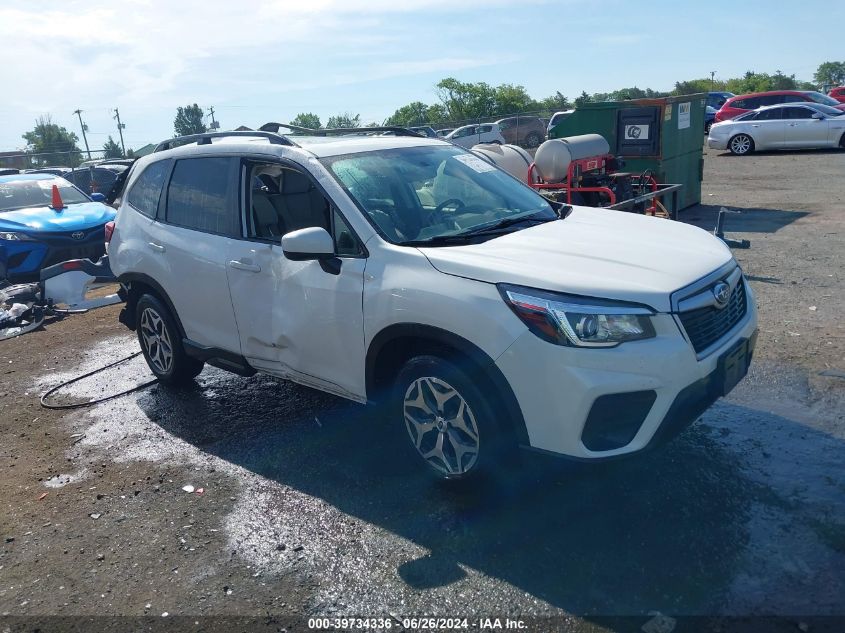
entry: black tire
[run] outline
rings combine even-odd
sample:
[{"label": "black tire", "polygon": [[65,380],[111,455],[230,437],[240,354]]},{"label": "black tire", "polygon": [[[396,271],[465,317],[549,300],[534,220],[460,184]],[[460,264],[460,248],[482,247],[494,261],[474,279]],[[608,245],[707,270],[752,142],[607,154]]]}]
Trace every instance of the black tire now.
[{"label": "black tire", "polygon": [[[411,459],[424,466],[426,471],[440,479],[464,481],[499,474],[513,464],[516,442],[496,415],[504,409],[493,401],[494,395],[483,393],[477,385],[484,382],[474,378],[453,361],[433,355],[422,355],[411,358],[400,370],[386,411],[389,424],[401,426],[404,444]],[[420,434],[415,419],[434,426]],[[439,445],[443,460],[436,454]],[[431,407],[428,411],[416,402]],[[475,439],[470,432],[475,429]],[[449,396],[450,388],[455,394]]]},{"label": "black tire", "polygon": [[839,142],[839,146],[841,149],[845,149],[845,133],[843,133],[842,137],[841,137]]},{"label": "black tire", "polygon": [[753,139],[746,134],[741,134],[736,135],[729,140],[728,144],[728,148],[731,153],[739,156],[746,155],[754,151],[755,147]]},{"label": "black tire", "polygon": [[542,142],[542,138],[539,134],[532,132],[527,135],[525,139],[525,144],[528,149],[533,149],[539,146]]},{"label": "black tire", "polygon": [[709,122],[707,122],[705,123],[704,132],[705,134],[709,134],[710,129],[711,129],[713,121]]},{"label": "black tire", "polygon": [[143,294],[137,303],[135,311],[136,317],[136,331],[143,355],[150,369],[160,382],[170,385],[182,385],[192,380],[202,371],[204,363],[187,355],[184,350],[179,330],[171,313],[160,299],[150,294]]}]

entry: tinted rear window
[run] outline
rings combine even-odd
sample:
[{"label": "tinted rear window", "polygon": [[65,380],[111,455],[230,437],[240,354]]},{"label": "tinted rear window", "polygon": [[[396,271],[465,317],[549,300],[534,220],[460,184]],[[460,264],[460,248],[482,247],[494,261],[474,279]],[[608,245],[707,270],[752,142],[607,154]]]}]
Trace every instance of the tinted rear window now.
[{"label": "tinted rear window", "polygon": [[170,164],[170,160],[161,160],[148,166],[135,182],[127,198],[128,203],[137,210],[148,217],[155,217],[162,189]]},{"label": "tinted rear window", "polygon": [[221,157],[180,160],[176,162],[168,190],[166,222],[192,229],[229,236],[240,236],[239,212],[237,207],[238,167],[238,159]]}]

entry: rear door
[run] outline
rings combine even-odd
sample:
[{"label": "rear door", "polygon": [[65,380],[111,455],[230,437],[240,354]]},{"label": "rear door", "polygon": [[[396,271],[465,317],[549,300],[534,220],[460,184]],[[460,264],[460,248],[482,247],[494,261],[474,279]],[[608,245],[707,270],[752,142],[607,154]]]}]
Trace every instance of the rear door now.
[{"label": "rear door", "polygon": [[811,108],[796,106],[788,106],[783,108],[785,112],[785,138],[784,147],[801,148],[818,148],[829,145],[830,127],[829,120],[813,118],[813,114],[817,112]]},{"label": "rear door", "polygon": [[240,354],[240,343],[226,273],[227,254],[234,238],[240,235],[240,215],[238,199],[238,158],[216,156],[176,160],[164,196],[163,212],[149,230],[149,240],[145,247],[164,269],[157,279],[169,296],[189,339],[204,346],[213,347]]},{"label": "rear door", "polygon": [[749,123],[751,130],[751,134],[755,142],[756,150],[778,149],[784,146],[784,136],[785,122],[783,118],[783,108],[771,108],[773,109],[760,111]]}]

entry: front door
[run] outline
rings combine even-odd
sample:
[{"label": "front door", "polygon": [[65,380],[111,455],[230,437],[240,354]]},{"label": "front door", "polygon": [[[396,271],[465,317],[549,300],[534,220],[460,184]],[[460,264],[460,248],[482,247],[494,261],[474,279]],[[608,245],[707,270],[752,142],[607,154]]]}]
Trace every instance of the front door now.
[{"label": "front door", "polygon": [[810,108],[798,106],[784,107],[786,113],[785,140],[784,147],[803,148],[818,148],[827,146],[829,142],[829,123],[828,119],[813,118],[813,114],[817,112]]},{"label": "front door", "polygon": [[[242,353],[255,368],[363,402],[366,397],[364,375],[363,278],[366,261],[360,244],[345,222],[308,175],[290,165],[250,162],[243,165],[244,199],[244,237],[232,241],[226,258],[228,280],[240,337]],[[309,226],[322,226],[334,236],[338,256],[328,262],[287,260],[281,248],[281,235]]]}]

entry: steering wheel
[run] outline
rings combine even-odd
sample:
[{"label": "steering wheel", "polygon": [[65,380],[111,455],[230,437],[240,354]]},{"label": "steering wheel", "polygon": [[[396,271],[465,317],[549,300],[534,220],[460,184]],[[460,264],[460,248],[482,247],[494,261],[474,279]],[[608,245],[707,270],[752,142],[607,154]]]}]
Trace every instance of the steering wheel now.
[{"label": "steering wheel", "polygon": [[456,198],[450,198],[443,201],[432,210],[425,219],[427,224],[438,223],[445,223],[449,220],[444,214],[444,209],[450,206],[455,206],[454,211],[456,212],[465,207],[465,203],[461,200]]}]

